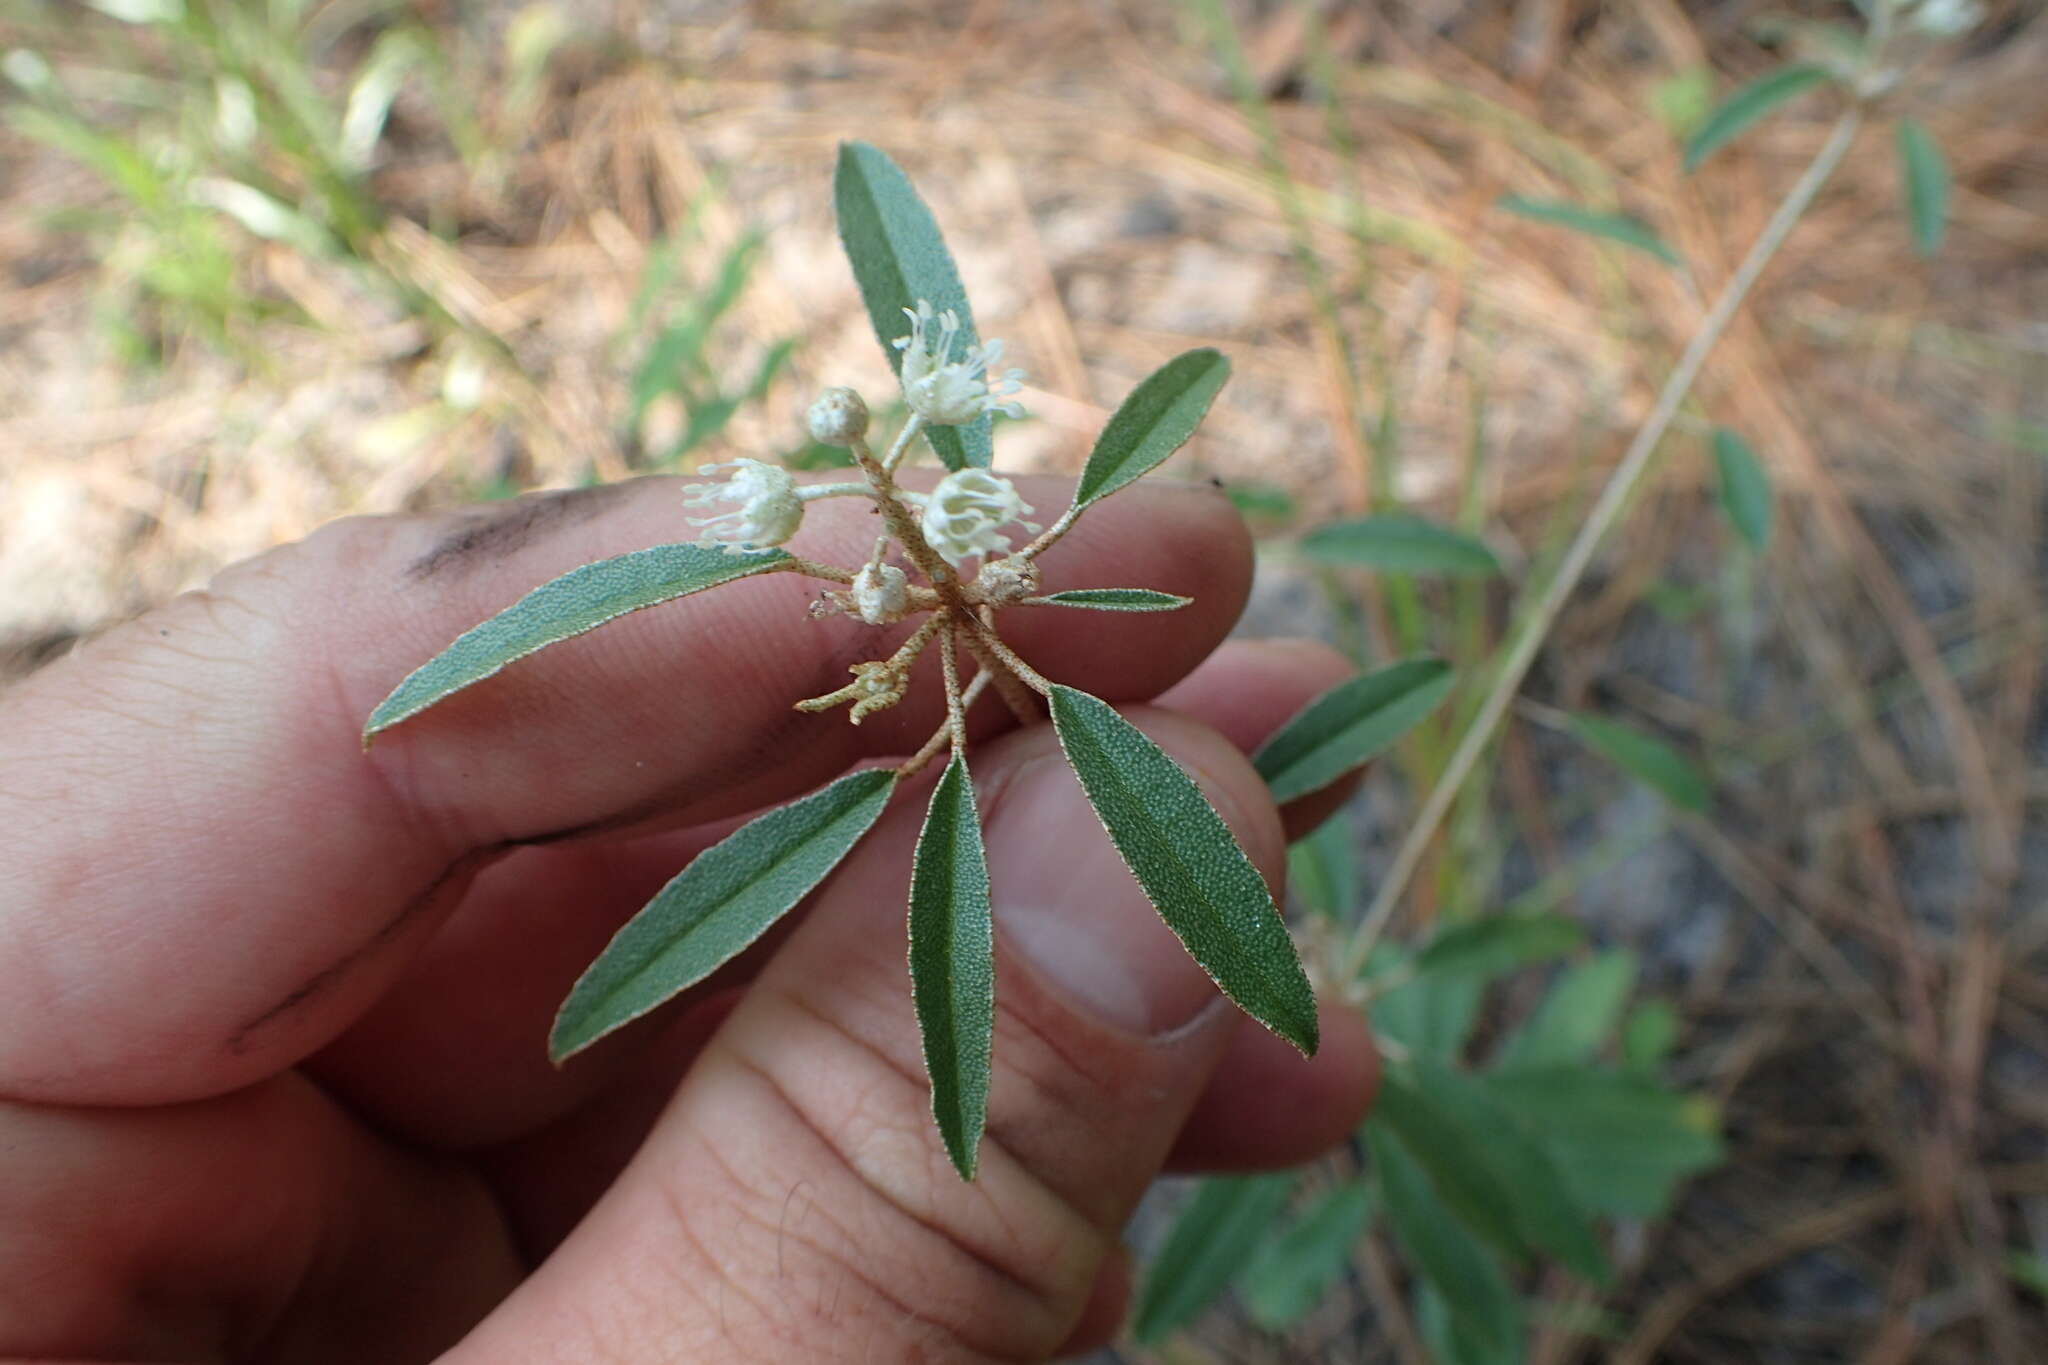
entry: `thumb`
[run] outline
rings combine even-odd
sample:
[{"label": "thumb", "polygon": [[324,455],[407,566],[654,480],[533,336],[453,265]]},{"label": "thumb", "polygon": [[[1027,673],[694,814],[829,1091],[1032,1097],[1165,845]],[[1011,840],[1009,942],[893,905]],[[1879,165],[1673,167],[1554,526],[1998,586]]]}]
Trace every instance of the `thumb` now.
[{"label": "thumb", "polygon": [[[1232,1035],[1235,1014],[1160,921],[1095,819],[1048,726],[1011,735],[972,754],[995,908],[998,986],[993,1072],[977,1181],[960,1181],[935,1130],[906,969],[905,898],[922,803],[902,801],[826,887],[814,909],[710,1043],[633,1163],[575,1233],[450,1359],[1040,1360],[1114,1326],[1124,1275],[1116,1250],[1119,1229],[1163,1162]],[[1272,885],[1285,858],[1280,822],[1259,778],[1231,744],[1194,720],[1136,707],[1132,717],[1202,785]]]}]

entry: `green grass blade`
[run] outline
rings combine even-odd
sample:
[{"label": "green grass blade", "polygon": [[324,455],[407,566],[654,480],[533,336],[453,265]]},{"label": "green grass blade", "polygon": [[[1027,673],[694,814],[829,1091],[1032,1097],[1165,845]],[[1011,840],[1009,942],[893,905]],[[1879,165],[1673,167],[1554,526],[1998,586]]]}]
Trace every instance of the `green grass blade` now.
[{"label": "green grass blade", "polygon": [[1731,524],[1753,549],[1761,551],[1767,546],[1772,528],[1774,505],[1773,493],[1767,472],[1754,452],[1737,432],[1721,426],[1713,432],[1713,450],[1718,476],[1720,503]]},{"label": "green grass blade", "polygon": [[1146,378],[1124,399],[1098,438],[1076,486],[1073,508],[1082,509],[1122,488],[1161,463],[1191,437],[1231,372],[1229,360],[1214,349],[1202,348],[1179,355]]},{"label": "green grass blade", "polygon": [[1138,1343],[1152,1345],[1200,1313],[1244,1266],[1264,1230],[1283,1210],[1295,1179],[1289,1173],[1204,1180],[1178,1219],[1146,1276],[1132,1315],[1132,1332]]},{"label": "green grass blade", "polygon": [[1393,744],[1443,702],[1455,680],[1451,669],[1443,660],[1411,659],[1350,680],[1320,695],[1265,742],[1253,759],[1277,802],[1285,802],[1325,787]]},{"label": "green grass blade", "polygon": [[[956,311],[963,327],[957,345],[963,348],[979,345],[972,312],[956,268],[933,217],[901,169],[883,151],[861,141],[841,144],[833,183],[840,236],[877,337],[894,372],[900,375],[902,352],[892,344],[911,330],[903,311],[926,299],[940,313]],[[962,427],[929,427],[927,437],[947,469],[988,466],[992,457],[992,428],[988,415]]]},{"label": "green grass blade", "polygon": [[1033,600],[1035,605],[1050,605],[1127,612],[1153,612],[1174,610],[1192,603],[1192,598],[1146,589],[1123,588],[1069,590],[1052,594]]},{"label": "green grass blade", "polygon": [[1903,117],[1895,128],[1906,206],[1916,248],[1921,257],[1931,257],[1938,251],[1946,230],[1951,192],[1951,178],[1946,159],[1930,133],[1919,121]]},{"label": "green grass blade", "polygon": [[1497,558],[1480,540],[1409,514],[1388,513],[1325,525],[1306,534],[1299,543],[1303,555],[1313,561],[1334,566],[1355,567],[1410,574],[1457,576],[1494,576],[1502,571]]},{"label": "green grass blade", "polygon": [[956,752],[933,792],[914,854],[909,913],[909,968],[937,1124],[951,1159],[963,1179],[974,1179],[989,1090],[994,1020],[994,971],[990,891],[978,812],[964,757]]},{"label": "green grass blade", "polygon": [[1712,789],[1697,767],[1662,740],[1623,724],[1588,715],[1575,715],[1570,718],[1570,731],[1591,749],[1623,771],[1652,788],[1679,809],[1702,814],[1712,802]]},{"label": "green grass blade", "polygon": [[1193,781],[1156,744],[1102,700],[1069,687],[1053,685],[1050,701],[1055,732],[1110,838],[1164,920],[1224,993],[1260,1022],[1310,1055],[1318,1045],[1317,1004],[1285,925],[1260,874]]},{"label": "green grass blade", "polygon": [[771,549],[729,555],[721,547],[676,542],[586,564],[540,586],[508,608],[460,636],[441,653],[406,677],[372,712],[364,728],[364,742],[464,688],[496,674],[508,664],[546,646],[596,628],[619,616],[751,575],[774,570],[791,559],[784,551]]},{"label": "green grass blade", "polygon": [[558,1062],[653,1009],[705,978],[748,947],[824,879],[879,818],[896,783],[893,769],[881,768],[852,773],[797,801],[759,816],[699,855],[623,927],[575,984],[555,1019],[549,1038],[550,1056]]},{"label": "green grass blade", "polygon": [[1497,201],[1497,207],[1521,217],[1562,227],[1593,237],[1615,242],[1647,253],[1672,265],[1680,265],[1680,258],[1649,225],[1631,215],[1593,210],[1567,201],[1530,198],[1509,194]]},{"label": "green grass blade", "polygon": [[1688,141],[1684,156],[1684,169],[1690,173],[1721,148],[1792,99],[1832,79],[1827,69],[1816,65],[1800,64],[1778,68],[1743,87],[1713,110]]}]

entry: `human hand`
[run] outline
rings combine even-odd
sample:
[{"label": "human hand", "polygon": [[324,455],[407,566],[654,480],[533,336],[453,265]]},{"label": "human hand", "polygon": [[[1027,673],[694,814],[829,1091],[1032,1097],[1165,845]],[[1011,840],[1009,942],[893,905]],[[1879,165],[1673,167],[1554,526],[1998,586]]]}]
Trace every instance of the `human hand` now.
[{"label": "human hand", "polygon": [[[978,1181],[959,1181],[933,1128],[905,968],[904,891],[922,798],[904,795],[801,913],[684,1000],[554,1070],[544,1059],[548,1022],[579,971],[659,885],[748,811],[808,790],[864,758],[909,752],[943,711],[934,678],[857,729],[788,710],[873,653],[873,628],[804,619],[802,583],[772,576],[647,612],[524,661],[360,752],[360,719],[397,678],[473,622],[575,563],[677,536],[676,485],[655,480],[519,502],[472,516],[348,521],[262,558],[85,646],[0,698],[0,1185],[0,1356],[297,1361],[744,1360],[1036,1360],[1108,1339],[1129,1291],[1117,1230],[1161,1168],[1250,1168],[1305,1160],[1354,1127],[1373,1084],[1372,1049],[1353,1012],[1324,1009],[1321,1054],[1309,1062],[1221,1001],[1122,868],[1045,727],[1005,734],[999,707],[978,714],[974,772],[986,826],[1001,976],[987,1134]],[[1056,678],[1122,703],[1199,781],[1270,882],[1280,883],[1287,820],[1298,833],[1329,808],[1329,794],[1277,814],[1242,753],[1347,670],[1320,647],[1219,643],[1244,601],[1251,561],[1240,524],[1213,493],[1141,485],[1096,510],[1047,563],[1063,583],[1143,583],[1196,599],[1165,618],[1018,611],[1009,639]],[[800,541],[858,558],[873,536],[858,507],[822,503]]]}]

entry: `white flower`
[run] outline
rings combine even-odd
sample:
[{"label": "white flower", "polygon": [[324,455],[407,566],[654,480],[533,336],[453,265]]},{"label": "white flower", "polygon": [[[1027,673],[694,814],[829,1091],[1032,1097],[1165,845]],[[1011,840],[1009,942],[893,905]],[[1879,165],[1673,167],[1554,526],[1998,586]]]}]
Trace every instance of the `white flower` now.
[{"label": "white flower", "polygon": [[1973,0],[1921,0],[1910,16],[1911,23],[1922,31],[1936,36],[1949,37],[1957,36],[1975,27],[1984,18],[1984,10]]},{"label": "white flower", "polygon": [[1013,418],[1023,416],[1022,407],[1008,397],[1020,388],[1024,372],[1012,369],[990,384],[989,371],[1003,354],[1000,340],[968,348],[958,361],[948,360],[961,327],[958,316],[952,309],[936,316],[929,300],[919,300],[915,310],[905,309],[912,332],[893,343],[904,352],[900,377],[907,404],[930,425],[968,424],[988,412],[1000,411]]},{"label": "white flower", "polygon": [[689,518],[691,524],[701,528],[700,540],[725,543],[726,553],[738,553],[751,548],[779,545],[794,535],[802,520],[804,503],[789,472],[782,468],[742,457],[730,463],[701,465],[698,473],[706,475],[729,469],[737,471],[726,482],[694,485],[686,491],[684,500],[687,506],[709,509],[728,502],[733,508],[714,516]]},{"label": "white flower", "polygon": [[[966,558],[1008,550],[1008,543],[1000,528],[1032,510],[1009,481],[981,468],[969,468],[946,475],[925,498],[921,520],[922,533],[933,549],[955,567]],[[1034,523],[1022,522],[1027,529],[1038,530]]]},{"label": "white flower", "polygon": [[892,565],[871,563],[863,566],[853,578],[850,595],[860,620],[872,625],[884,625],[902,619],[908,610],[908,591],[907,576],[903,570]]}]

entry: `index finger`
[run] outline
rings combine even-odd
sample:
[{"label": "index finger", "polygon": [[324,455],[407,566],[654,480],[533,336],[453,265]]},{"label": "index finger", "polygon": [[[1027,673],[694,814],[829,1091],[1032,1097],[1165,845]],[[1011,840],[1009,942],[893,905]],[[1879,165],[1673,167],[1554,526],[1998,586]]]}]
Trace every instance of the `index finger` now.
[{"label": "index finger", "polygon": [[[898,636],[845,620],[813,621],[805,606],[819,585],[778,573],[626,617],[517,663],[360,751],[362,718],[401,676],[464,630],[547,579],[590,560],[679,537],[677,483],[647,480],[605,489],[532,498],[478,515],[348,521],[224,573],[214,584],[109,633],[19,685],[0,707],[0,825],[13,833],[0,881],[0,1094],[48,1102],[165,1102],[221,1092],[291,1064],[333,1037],[376,998],[487,862],[517,844],[710,820],[799,793],[867,756],[907,753],[925,738],[944,710],[933,678],[921,676],[904,702],[858,727],[790,710],[792,701],[841,686],[850,663],[883,655]],[[1136,487],[1101,505],[1044,562],[1049,586],[1144,585],[1195,598],[1193,607],[1151,618],[1045,608],[1006,613],[1005,634],[1023,656],[1061,680],[1116,700],[1149,698],[1189,671],[1229,629],[1249,587],[1249,543],[1226,500],[1202,489]],[[819,502],[793,550],[831,562],[858,563],[874,540],[866,504]],[[1043,507],[1065,501],[1064,483],[1020,480],[1026,499]]]}]

